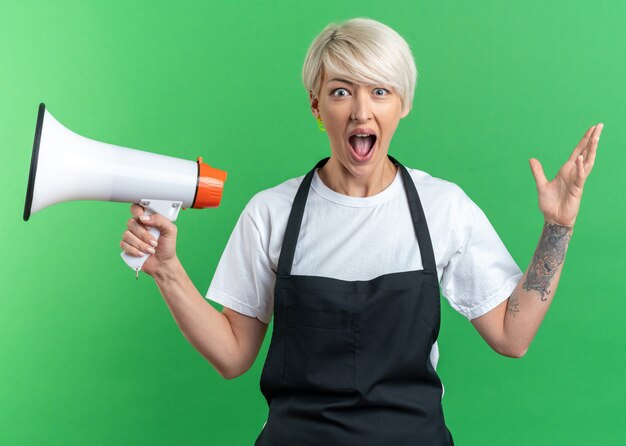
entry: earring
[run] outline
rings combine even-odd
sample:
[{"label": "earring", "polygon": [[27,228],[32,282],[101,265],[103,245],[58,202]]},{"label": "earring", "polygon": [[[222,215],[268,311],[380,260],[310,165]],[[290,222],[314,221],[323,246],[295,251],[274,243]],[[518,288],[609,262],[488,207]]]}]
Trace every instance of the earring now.
[{"label": "earring", "polygon": [[319,118],[318,116],[317,121],[318,127],[321,132],[327,131],[326,130],[323,126],[323,124],[320,116]]}]

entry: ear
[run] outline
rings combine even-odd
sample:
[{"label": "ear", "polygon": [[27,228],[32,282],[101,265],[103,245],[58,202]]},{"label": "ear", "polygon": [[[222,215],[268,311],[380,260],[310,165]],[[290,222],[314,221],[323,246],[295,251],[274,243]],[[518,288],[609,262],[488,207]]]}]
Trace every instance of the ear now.
[{"label": "ear", "polygon": [[412,102],[402,113],[400,118],[402,119],[408,115],[412,108]]},{"label": "ear", "polygon": [[319,109],[318,98],[314,95],[312,91],[309,91],[309,97],[311,106],[311,110],[313,114],[316,118],[319,116]]}]

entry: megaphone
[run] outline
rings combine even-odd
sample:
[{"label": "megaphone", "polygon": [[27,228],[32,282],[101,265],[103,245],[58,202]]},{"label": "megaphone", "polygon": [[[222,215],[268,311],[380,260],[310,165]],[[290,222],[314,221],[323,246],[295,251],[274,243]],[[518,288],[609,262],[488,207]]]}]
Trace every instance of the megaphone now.
[{"label": "megaphone", "polygon": [[[45,104],[41,103],[38,111],[23,218],[27,222],[31,215],[53,204],[76,200],[94,200],[133,203],[137,203],[144,207],[146,215],[157,213],[175,222],[181,208],[194,208],[199,209],[219,206],[227,173],[204,163],[200,156],[195,162],[101,142],[78,135],[60,124],[46,109]],[[149,256],[140,257],[130,256],[122,251],[121,257],[137,274]],[[159,230],[150,226],[149,231],[157,240],[160,235]]]}]

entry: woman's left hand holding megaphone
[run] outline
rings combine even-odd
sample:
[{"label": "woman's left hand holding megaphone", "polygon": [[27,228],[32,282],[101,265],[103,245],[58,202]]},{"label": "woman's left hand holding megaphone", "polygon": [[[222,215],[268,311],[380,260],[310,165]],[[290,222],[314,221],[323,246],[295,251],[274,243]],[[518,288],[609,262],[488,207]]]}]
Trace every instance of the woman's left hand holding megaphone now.
[{"label": "woman's left hand holding megaphone", "polygon": [[[152,276],[156,273],[167,268],[177,260],[176,249],[177,226],[171,221],[159,214],[144,215],[145,211],[143,207],[137,204],[132,204],[130,210],[133,218],[129,219],[127,225],[128,229],[124,232],[120,246],[126,254],[138,257],[149,256],[141,268],[142,271]],[[157,241],[146,227],[152,227],[160,230],[160,236]]]}]

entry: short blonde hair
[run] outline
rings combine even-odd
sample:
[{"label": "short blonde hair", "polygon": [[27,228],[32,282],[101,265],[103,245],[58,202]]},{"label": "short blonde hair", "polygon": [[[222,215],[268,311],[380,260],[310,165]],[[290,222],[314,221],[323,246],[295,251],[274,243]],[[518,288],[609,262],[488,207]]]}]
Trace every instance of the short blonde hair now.
[{"label": "short blonde hair", "polygon": [[320,95],[322,74],[331,72],[341,78],[360,84],[384,84],[392,86],[398,93],[401,99],[403,111],[411,107],[418,75],[414,59],[408,43],[396,31],[384,24],[370,18],[353,18],[339,24],[331,23],[315,38],[309,47],[303,66],[302,77],[305,88],[316,96]]}]

